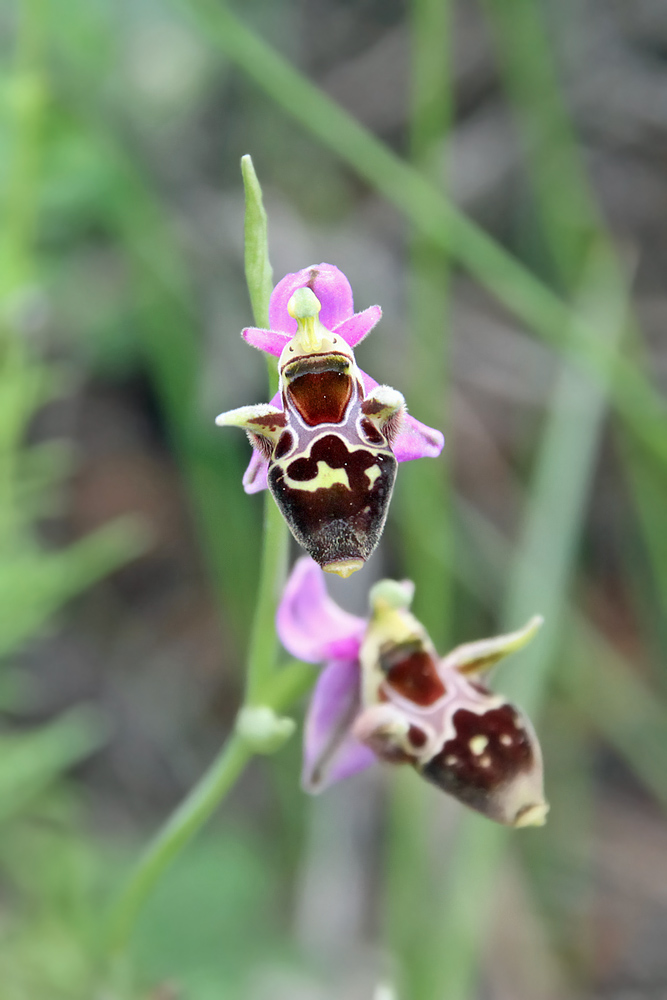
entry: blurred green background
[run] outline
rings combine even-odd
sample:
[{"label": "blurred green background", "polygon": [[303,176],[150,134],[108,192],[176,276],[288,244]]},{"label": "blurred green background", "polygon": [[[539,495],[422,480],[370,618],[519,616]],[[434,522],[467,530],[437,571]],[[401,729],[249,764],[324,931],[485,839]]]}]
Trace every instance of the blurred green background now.
[{"label": "blurred green background", "polygon": [[[661,0],[609,4],[599,0],[390,0],[248,0],[230,7],[216,0],[13,0],[0,15],[0,1000],[570,1000],[657,1000],[667,995],[667,675],[665,664],[667,581],[667,418],[661,396],[667,371],[665,268],[667,261],[667,9]],[[225,740],[242,697],[244,663],[259,574],[262,498],[244,496],[240,481],[250,451],[244,436],[212,427],[217,412],[267,398],[265,364],[238,336],[252,320],[243,271],[243,192],[238,161],[250,152],[264,190],[274,278],[322,260],[337,264],[351,280],[358,310],[380,302],[385,318],[357,355],[363,368],[404,392],[413,415],[446,431],[443,458],[403,465],[383,545],[362,572],[330,590],[345,607],[363,615],[368,586],[384,574],[416,580],[416,609],[441,649],[546,615],[547,625],[533,647],[500,670],[495,684],[531,711],[543,743],[551,816],[545,829],[506,834],[402,772],[370,771],[312,801],[299,791],[300,740],[250,766],[205,832],[176,859],[144,909],[126,954],[105,958],[102,930],[109,905],[146,841],[198,779]]]}]

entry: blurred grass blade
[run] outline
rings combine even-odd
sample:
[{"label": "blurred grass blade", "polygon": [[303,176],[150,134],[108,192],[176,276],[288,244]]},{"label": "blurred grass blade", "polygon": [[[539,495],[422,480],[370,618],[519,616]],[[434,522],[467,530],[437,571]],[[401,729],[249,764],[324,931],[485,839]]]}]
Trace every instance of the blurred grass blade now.
[{"label": "blurred grass blade", "polygon": [[407,215],[426,237],[449,253],[555,349],[560,350],[602,384],[608,386],[609,372],[614,372],[610,384],[613,401],[633,434],[663,462],[667,462],[667,424],[664,406],[656,391],[634,364],[611,351],[584,319],[572,314],[572,310],[507,252],[457,210],[432,184],[388,149],[237,19],[224,5],[205,0],[171,0],[175,5],[189,13],[205,36],[213,42],[275,101],[331,150],[346,161],[377,190]]},{"label": "blurred grass blade", "polygon": [[[446,567],[451,564],[450,501],[449,469],[453,460],[448,443],[446,455],[435,461],[408,463],[398,480],[394,511],[402,537],[402,557],[408,577],[418,582],[413,611],[427,628],[438,648],[445,648],[449,635],[452,593]],[[408,280],[408,343],[407,399],[420,399],[420,415],[427,424],[443,429],[448,425],[450,330],[449,253],[415,227],[411,235]],[[446,185],[446,138],[451,116],[451,4],[445,0],[413,0],[411,7],[411,87],[410,158],[415,169],[441,191]],[[429,524],[429,542],[424,543],[423,524]]]},{"label": "blurred grass blade", "polygon": [[[573,603],[565,611],[563,649],[553,682],[573,700],[579,710],[627,762],[648,790],[667,808],[667,702],[645,684],[632,664],[627,661],[607,638],[590,623]],[[459,504],[459,521],[463,534],[468,535],[465,543],[466,559],[458,563],[462,584],[484,602],[492,596],[484,591],[494,579],[497,585],[501,584],[510,555],[510,545],[485,518],[466,504]],[[475,549],[483,556],[475,569]]]},{"label": "blurred grass blade", "polygon": [[134,519],[126,518],[106,526],[63,550],[51,553],[40,550],[22,552],[0,561],[0,656],[5,655],[37,632],[62,605],[90,585],[135,557],[145,548],[145,534]]},{"label": "blurred grass blade", "polygon": [[[433,891],[432,835],[435,804],[429,788],[399,768],[392,780],[385,865],[385,935],[397,964],[398,996],[424,1000],[437,997],[439,965],[437,958],[439,943],[432,940],[439,908],[439,894]],[[450,454],[436,461],[408,463],[400,475],[392,510],[402,541],[402,561],[407,577],[417,582],[413,611],[425,625],[438,648],[446,649],[450,636],[452,605],[452,576],[451,498],[448,470],[452,460]],[[414,226],[410,237],[407,310],[408,344],[407,398],[420,400],[420,414],[426,423],[441,429],[447,426],[449,399],[450,296],[449,253]],[[452,4],[447,0],[412,0],[410,7],[411,59],[410,158],[414,168],[437,189],[444,189],[446,177],[446,139],[451,117]]]},{"label": "blurred grass blade", "polygon": [[[592,186],[586,174],[571,123],[558,86],[555,61],[549,42],[545,11],[536,0],[484,0],[483,4],[495,33],[504,82],[522,132],[544,236],[562,282],[567,289],[572,287],[577,267],[586,246],[595,243],[606,257],[610,288],[624,279],[610,236],[606,233]],[[620,452],[636,509],[639,529],[644,538],[647,557],[653,572],[660,607],[667,608],[667,547],[664,527],[665,471],[629,442],[622,441]],[[641,336],[635,315],[629,325],[633,352],[641,362],[642,356]],[[665,641],[667,634],[658,621],[657,644]]]},{"label": "blurred grass blade", "polygon": [[[532,478],[521,537],[506,588],[501,628],[509,631],[537,611],[546,618],[540,637],[532,646],[500,667],[497,687],[521,705],[534,719],[538,716],[545,694],[548,674],[561,639],[569,585],[586,508],[591,476],[595,465],[606,401],[604,392],[566,364],[557,379]],[[473,815],[465,815],[462,820],[445,895],[447,901],[441,924],[443,1000],[460,1000],[472,993],[494,877],[508,834]],[[611,289],[606,284],[607,269],[594,257],[589,270],[580,303],[589,320],[611,344],[619,344],[625,327],[627,304],[622,286]]]},{"label": "blurred grass blade", "polygon": [[98,712],[86,707],[73,708],[55,720],[30,733],[0,735],[0,823],[6,822],[28,805],[32,800],[72,766],[88,756],[106,741],[108,734],[107,726]]},{"label": "blurred grass blade", "polygon": [[[207,770],[164,824],[144,853],[113,906],[109,924],[108,941],[111,952],[118,953],[125,947],[144,903],[170,864],[212,815],[242,773],[254,751],[235,729]],[[247,663],[247,692],[244,706],[261,704],[280,711],[280,698],[301,695],[304,674],[299,666],[288,671],[288,685],[279,685],[276,663],[279,646],[274,624],[276,608],[285,581],[287,566],[287,527],[267,490],[265,502],[265,521],[260,578]],[[247,259],[252,261],[248,284],[256,322],[268,314],[270,289],[266,215],[257,209],[261,204],[261,190],[248,156],[243,165],[249,215],[246,220]]]}]

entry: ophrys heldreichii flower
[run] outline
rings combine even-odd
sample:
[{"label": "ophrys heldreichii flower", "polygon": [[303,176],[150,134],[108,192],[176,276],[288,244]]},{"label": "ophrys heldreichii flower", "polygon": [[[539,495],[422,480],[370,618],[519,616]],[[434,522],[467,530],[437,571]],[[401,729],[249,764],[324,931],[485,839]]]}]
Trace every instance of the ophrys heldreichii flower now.
[{"label": "ophrys heldreichii flower", "polygon": [[356,366],[353,350],[382,317],[379,305],[354,315],[350,283],[335,266],[323,263],[283,277],[272,293],[269,312],[270,330],[248,328],[242,334],[249,344],[278,357],[280,389],[270,403],[244,407],[221,414],[215,423],[244,427],[255,450],[243,482],[248,494],[268,487],[296,539],[324,570],[345,577],[361,567],[378,543],[386,518],[399,462],[421,457],[437,457],[445,444],[441,433],[408,416],[401,393],[370,378]]},{"label": "ophrys heldreichii flower", "polygon": [[527,644],[543,621],[538,615],[517,632],[462,645],[439,658],[426,631],[409,610],[413,585],[385,580],[371,589],[371,616],[368,621],[344,612],[328,597],[322,573],[311,559],[299,559],[287,584],[275,621],[283,645],[294,655],[306,661],[325,664],[314,691],[305,724],[303,785],[313,793],[372,764],[377,758],[393,764],[409,763],[428,781],[493,820],[516,827],[543,824],[548,808],[544,799],[541,750],[532,725],[523,712],[480,682],[485,672],[505,656]]}]

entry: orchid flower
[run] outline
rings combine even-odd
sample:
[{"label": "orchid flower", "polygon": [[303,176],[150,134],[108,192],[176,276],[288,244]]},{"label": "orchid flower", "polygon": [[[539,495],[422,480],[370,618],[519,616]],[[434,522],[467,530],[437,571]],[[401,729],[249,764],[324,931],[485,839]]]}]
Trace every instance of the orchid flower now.
[{"label": "orchid flower", "polygon": [[441,433],[408,416],[402,394],[385,385],[380,385],[357,367],[353,350],[378,322],[382,312],[378,305],[354,314],[351,287],[346,277],[333,265],[322,263],[285,276],[273,290],[269,310],[270,329],[245,328],[241,335],[251,345],[278,358],[279,390],[270,403],[242,407],[217,416],[219,426],[238,426],[246,430],[255,450],[243,480],[245,491],[252,494],[268,487],[296,539],[324,570],[345,577],[360,568],[377,545],[385,523],[398,463],[416,458],[439,456],[445,441]]},{"label": "orchid flower", "polygon": [[334,782],[370,766],[375,760],[411,764],[423,777],[468,806],[501,823],[516,827],[544,824],[548,806],[543,797],[541,749],[531,723],[519,709],[481,684],[482,675],[503,657],[527,644],[541,626],[542,617],[536,616],[517,632],[458,646],[443,658],[439,658],[427,633],[409,610],[414,588],[410,582],[381,581],[370,590],[371,615],[367,621],[343,611],[328,597],[321,569],[306,556],[296,563],[279,606],[276,623],[281,642],[291,654],[309,662],[325,664],[314,690],[305,725],[303,785],[308,792],[319,792]]}]

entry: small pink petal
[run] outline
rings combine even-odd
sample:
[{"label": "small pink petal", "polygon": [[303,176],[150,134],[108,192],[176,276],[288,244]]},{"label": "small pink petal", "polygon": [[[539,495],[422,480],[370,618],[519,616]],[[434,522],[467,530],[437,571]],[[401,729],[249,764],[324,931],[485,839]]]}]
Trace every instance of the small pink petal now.
[{"label": "small pink petal", "polygon": [[307,715],[304,736],[304,759],[302,783],[305,790],[312,793],[320,792],[333,783],[369,767],[376,759],[373,753],[351,735],[350,728],[359,710],[360,696],[360,668],[356,659],[337,659],[328,663],[322,672],[315,687]]},{"label": "small pink petal", "polygon": [[365,620],[343,611],[327,594],[323,571],[310,557],[302,557],[297,561],[287,583],[276,614],[276,628],[282,644],[292,655],[308,662],[316,663],[333,658],[356,658],[366,626]]},{"label": "small pink petal", "polygon": [[334,332],[342,337],[349,346],[353,348],[366,337],[380,320],[382,316],[381,306],[375,305],[342,321],[336,328]]},{"label": "small pink petal", "polygon": [[268,460],[264,457],[254,448],[251,459],[242,479],[243,488],[247,495],[251,495],[262,491],[268,488]]},{"label": "small pink petal", "polygon": [[422,423],[408,414],[404,420],[400,431],[393,444],[393,450],[398,463],[424,457],[435,457],[439,456],[444,446],[444,437],[441,432]]},{"label": "small pink petal", "polygon": [[[392,447],[398,463],[423,457],[437,457],[441,452],[444,446],[444,437],[441,432],[422,423],[411,416],[406,415]],[[365,394],[368,395],[379,384],[371,377],[361,370],[361,376]]]},{"label": "small pink petal", "polygon": [[289,341],[289,335],[275,331],[258,328],[244,328],[241,334],[244,340],[253,347],[266,352],[276,357],[279,357],[284,347]]},{"label": "small pink petal", "polygon": [[336,266],[325,263],[320,263],[286,275],[276,286],[271,296],[269,308],[269,321],[272,330],[285,332],[292,336],[296,333],[297,328],[296,321],[288,314],[287,305],[294,292],[299,288],[310,287],[320,302],[322,307],[319,315],[320,320],[327,329],[332,330],[344,320],[350,318],[353,313],[353,300],[351,286],[345,276]]}]

